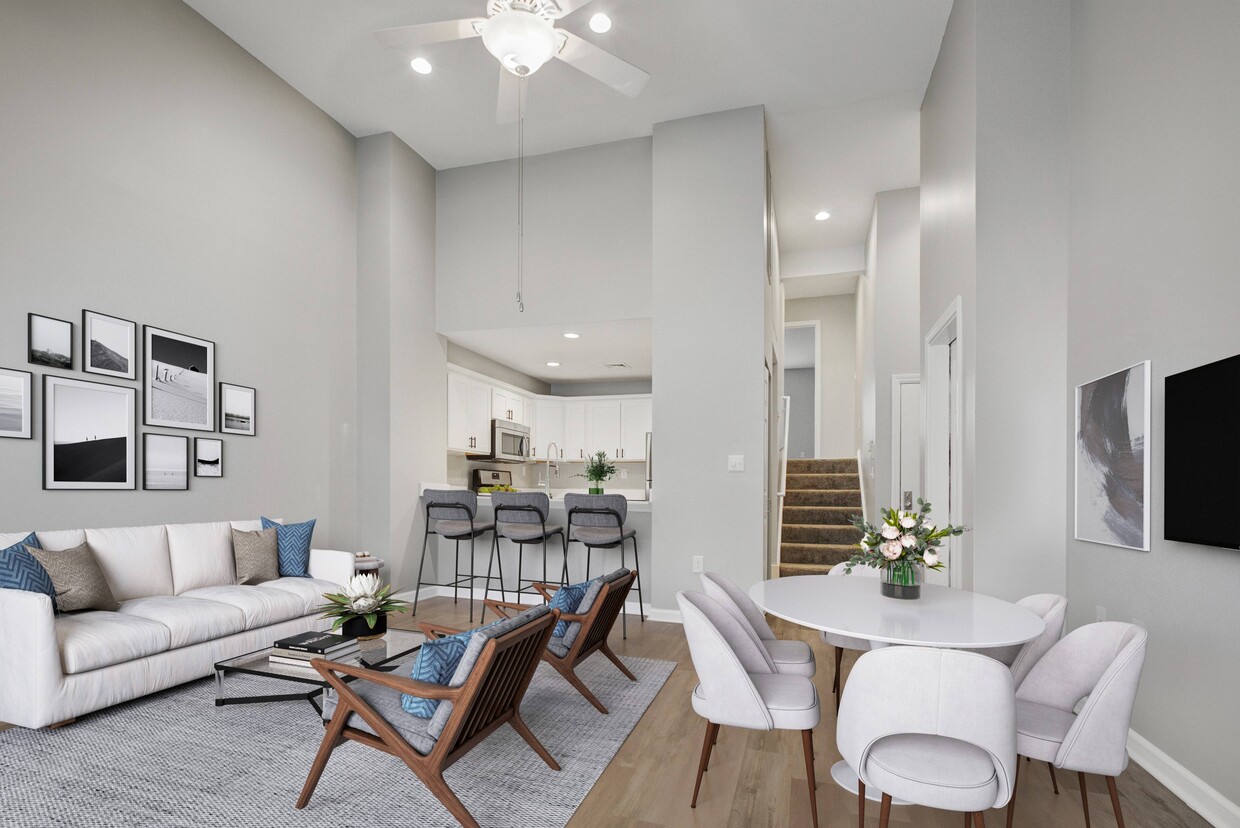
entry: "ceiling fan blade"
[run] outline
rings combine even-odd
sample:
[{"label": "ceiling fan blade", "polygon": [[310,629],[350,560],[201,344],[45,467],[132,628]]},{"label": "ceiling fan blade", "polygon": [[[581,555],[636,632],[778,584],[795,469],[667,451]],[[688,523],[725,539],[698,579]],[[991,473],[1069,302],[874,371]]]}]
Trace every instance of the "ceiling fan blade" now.
[{"label": "ceiling fan blade", "polygon": [[497,124],[511,124],[516,123],[519,117],[520,88],[521,84],[520,79],[501,65],[500,70],[496,119]]},{"label": "ceiling fan blade", "polygon": [[636,97],[650,78],[649,74],[608,52],[569,32],[557,28],[557,33],[566,37],[565,44],[556,57],[573,66],[584,73],[630,97]]},{"label": "ceiling fan blade", "polygon": [[560,19],[572,13],[578,9],[594,1],[592,0],[554,0],[560,10],[559,14],[554,15],[554,19]]},{"label": "ceiling fan blade", "polygon": [[408,53],[430,44],[468,39],[480,36],[480,27],[474,24],[486,22],[482,17],[465,19],[435,22],[380,30],[374,32],[375,37],[381,45],[387,48]]}]

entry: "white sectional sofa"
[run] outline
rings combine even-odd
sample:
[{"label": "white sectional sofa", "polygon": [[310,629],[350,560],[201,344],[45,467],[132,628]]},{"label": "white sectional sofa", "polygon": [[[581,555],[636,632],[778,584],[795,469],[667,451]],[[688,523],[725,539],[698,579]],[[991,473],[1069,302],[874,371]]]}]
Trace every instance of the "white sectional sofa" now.
[{"label": "white sectional sofa", "polygon": [[[46,550],[66,549],[88,542],[120,607],[117,612],[89,611],[56,615],[48,595],[0,588],[0,721],[33,729],[46,726],[211,674],[215,662],[269,645],[276,639],[303,631],[326,629],[330,623],[313,612],[325,591],[337,591],[355,572],[352,553],[317,549],[310,552],[310,578],[282,578],[255,586],[236,586],[231,529],[260,530],[259,520],[227,522],[35,532]],[[0,549],[22,541],[30,532],[0,533]]]}]

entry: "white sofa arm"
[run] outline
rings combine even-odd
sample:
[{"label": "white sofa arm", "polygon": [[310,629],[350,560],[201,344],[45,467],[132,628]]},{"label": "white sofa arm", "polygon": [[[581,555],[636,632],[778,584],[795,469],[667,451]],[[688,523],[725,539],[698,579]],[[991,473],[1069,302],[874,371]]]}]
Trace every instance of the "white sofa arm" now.
[{"label": "white sofa arm", "polygon": [[309,573],[313,578],[329,581],[342,586],[346,584],[355,572],[355,557],[353,553],[344,551],[320,549],[311,549],[309,565]]},{"label": "white sofa arm", "polygon": [[54,723],[51,708],[63,680],[51,599],[45,594],[11,589],[0,589],[0,721],[28,728],[39,728]]}]

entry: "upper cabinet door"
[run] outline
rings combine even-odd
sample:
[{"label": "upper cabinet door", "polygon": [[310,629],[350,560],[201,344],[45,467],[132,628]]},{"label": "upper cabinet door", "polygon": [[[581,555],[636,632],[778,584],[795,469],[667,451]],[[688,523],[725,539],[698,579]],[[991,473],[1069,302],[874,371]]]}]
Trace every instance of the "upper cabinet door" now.
[{"label": "upper cabinet door", "polygon": [[557,460],[569,457],[565,449],[565,404],[560,401],[540,399],[529,403],[534,415],[532,432],[534,444],[533,457],[546,460],[546,451],[553,441],[556,445],[556,456],[549,459]]},{"label": "upper cabinet door", "polygon": [[621,400],[622,438],[620,460],[644,461],[646,457],[646,434],[652,431],[652,399]]},{"label": "upper cabinet door", "polygon": [[587,429],[586,404],[582,402],[565,402],[564,407],[564,460],[580,460],[585,458],[587,446]]},{"label": "upper cabinet door", "polygon": [[621,403],[617,401],[599,401],[587,402],[588,440],[588,455],[601,451],[606,452],[609,458],[618,459],[621,453],[622,438],[621,419]]},{"label": "upper cabinet door", "polygon": [[466,452],[472,451],[469,412],[471,382],[467,377],[453,373],[448,373],[447,379],[448,416],[447,421],[447,441],[449,451]]},{"label": "upper cabinet door", "polygon": [[510,393],[508,396],[508,407],[509,419],[513,422],[525,425],[529,424],[526,412],[527,402],[523,397]]},{"label": "upper cabinet door", "polygon": [[470,452],[489,452],[491,447],[492,388],[487,384],[471,380],[469,388],[469,432],[471,439]]}]

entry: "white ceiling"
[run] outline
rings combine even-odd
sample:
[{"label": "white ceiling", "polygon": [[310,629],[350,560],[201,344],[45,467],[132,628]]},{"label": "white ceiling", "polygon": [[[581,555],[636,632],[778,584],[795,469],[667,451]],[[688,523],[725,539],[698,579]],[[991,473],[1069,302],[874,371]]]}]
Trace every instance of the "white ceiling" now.
[{"label": "white ceiling", "polygon": [[811,326],[791,326],[785,328],[784,345],[784,370],[791,370],[809,368],[815,368],[817,360],[815,329]]},{"label": "white ceiling", "polygon": [[[550,383],[647,379],[652,376],[652,324],[650,319],[628,320],[582,324],[455,332],[446,334],[447,338],[458,345],[521,372]],[[628,363],[628,369],[607,368],[606,363]],[[563,337],[566,332],[578,333],[580,338],[572,340]],[[551,368],[545,364],[550,361],[560,362],[560,367]]]},{"label": "white ceiling", "polygon": [[[637,99],[626,98],[556,60],[530,78],[526,122],[526,153],[536,154],[651,134],[654,123],[760,103],[767,107],[775,195],[782,251],[862,243],[875,193],[918,183],[917,111],[939,47],[952,0],[596,0],[562,20],[560,25],[651,73],[651,80]],[[381,48],[370,33],[377,29],[485,14],[485,0],[185,0],[192,7],[358,137],[391,130],[439,169],[516,156],[516,126],[495,124],[499,66],[478,40],[441,44],[424,49],[435,70],[426,77],[411,72],[407,57]],[[615,22],[609,34],[597,35],[586,26],[590,14],[606,11]],[[812,215],[823,208],[833,213],[830,221],[815,222]]]}]

